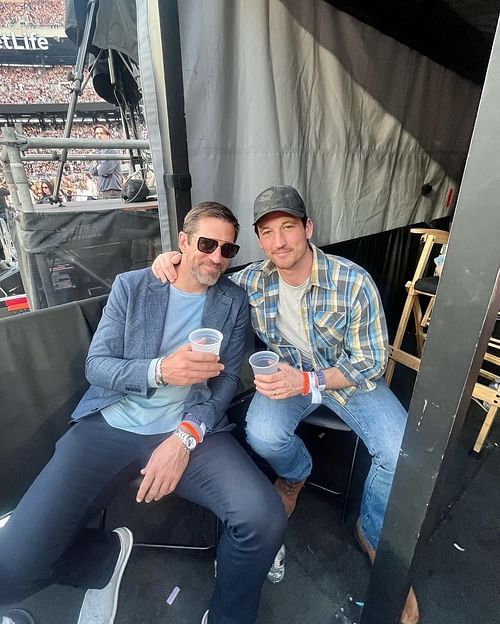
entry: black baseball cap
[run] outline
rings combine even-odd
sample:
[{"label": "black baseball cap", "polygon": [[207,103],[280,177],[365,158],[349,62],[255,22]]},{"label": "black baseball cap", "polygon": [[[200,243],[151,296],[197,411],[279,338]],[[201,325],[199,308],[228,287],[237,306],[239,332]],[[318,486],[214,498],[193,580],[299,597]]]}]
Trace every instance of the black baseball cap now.
[{"label": "black baseball cap", "polygon": [[286,213],[298,218],[303,218],[307,216],[303,199],[295,188],[287,185],[271,186],[258,194],[254,203],[254,226],[264,216],[270,213],[278,211]]}]

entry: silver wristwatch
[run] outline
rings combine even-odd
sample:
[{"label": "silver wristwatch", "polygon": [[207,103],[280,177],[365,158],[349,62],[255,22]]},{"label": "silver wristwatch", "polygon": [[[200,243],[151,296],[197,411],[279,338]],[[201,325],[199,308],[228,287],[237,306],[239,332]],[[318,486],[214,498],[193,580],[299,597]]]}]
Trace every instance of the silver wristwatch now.
[{"label": "silver wristwatch", "polygon": [[197,446],[197,442],[194,436],[185,431],[181,429],[176,429],[174,433],[183,443],[186,449],[189,451],[193,450]]}]

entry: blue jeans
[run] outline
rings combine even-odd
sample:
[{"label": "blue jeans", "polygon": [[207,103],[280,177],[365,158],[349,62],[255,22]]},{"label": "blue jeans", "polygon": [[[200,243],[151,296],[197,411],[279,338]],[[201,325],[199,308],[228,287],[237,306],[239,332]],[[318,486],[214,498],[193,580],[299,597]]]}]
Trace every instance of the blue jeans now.
[{"label": "blue jeans", "polygon": [[[383,380],[378,380],[374,390],[367,392],[356,391],[345,406],[323,393],[323,404],[342,419],[364,442],[372,458],[371,466],[364,487],[360,515],[362,532],[373,548],[377,547],[407,418],[407,413]],[[311,471],[312,459],[302,440],[295,433],[298,424],[319,406],[312,405],[310,396],[298,396],[280,400],[272,400],[256,392],[248,409],[246,428],[247,441],[253,449],[269,463],[278,476],[293,482],[306,479]]]},{"label": "blue jeans", "polygon": [[[0,529],[0,605],[12,604],[55,582],[85,588],[102,588],[108,583],[115,565],[119,549],[115,533],[84,528],[99,510],[111,500],[118,484],[129,482],[137,476],[152,452],[167,435],[140,435],[112,428],[100,414],[84,418],[76,424],[58,441],[54,455],[24,495],[5,527]],[[286,526],[286,518],[281,501],[270,482],[255,465],[229,432],[220,432],[209,436],[192,452],[186,469],[176,489],[179,495],[212,510],[222,521],[224,528],[218,545],[216,586],[210,603],[210,621],[219,624],[253,624],[256,619],[261,589],[274,557],[282,542]]]}]

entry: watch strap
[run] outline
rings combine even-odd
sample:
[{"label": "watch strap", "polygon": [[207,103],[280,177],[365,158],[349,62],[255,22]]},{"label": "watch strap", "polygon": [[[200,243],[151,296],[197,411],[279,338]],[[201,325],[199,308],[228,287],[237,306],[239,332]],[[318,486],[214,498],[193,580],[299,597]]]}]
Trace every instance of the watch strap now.
[{"label": "watch strap", "polygon": [[189,452],[197,446],[197,442],[194,436],[180,428],[178,428],[174,431],[174,435],[179,438],[182,442],[184,446]]}]

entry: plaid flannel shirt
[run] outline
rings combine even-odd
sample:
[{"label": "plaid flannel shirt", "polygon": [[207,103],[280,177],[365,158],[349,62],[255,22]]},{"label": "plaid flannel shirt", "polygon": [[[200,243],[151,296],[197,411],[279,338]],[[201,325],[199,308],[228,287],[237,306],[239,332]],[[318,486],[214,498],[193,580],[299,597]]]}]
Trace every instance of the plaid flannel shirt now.
[{"label": "plaid flannel shirt", "polygon": [[[325,391],[344,405],[355,390],[368,391],[375,387],[374,381],[382,376],[387,362],[388,344],[385,316],[378,291],[370,275],[362,268],[347,259],[326,254],[312,244],[313,258],[310,284],[303,299],[301,309],[314,369],[337,368],[353,385],[347,388]],[[229,277],[246,290],[250,305],[252,326],[257,335],[284,360],[296,368],[302,369],[302,359],[299,349],[283,340],[276,326],[278,302],[279,276],[275,266],[269,259],[249,265]]]}]

